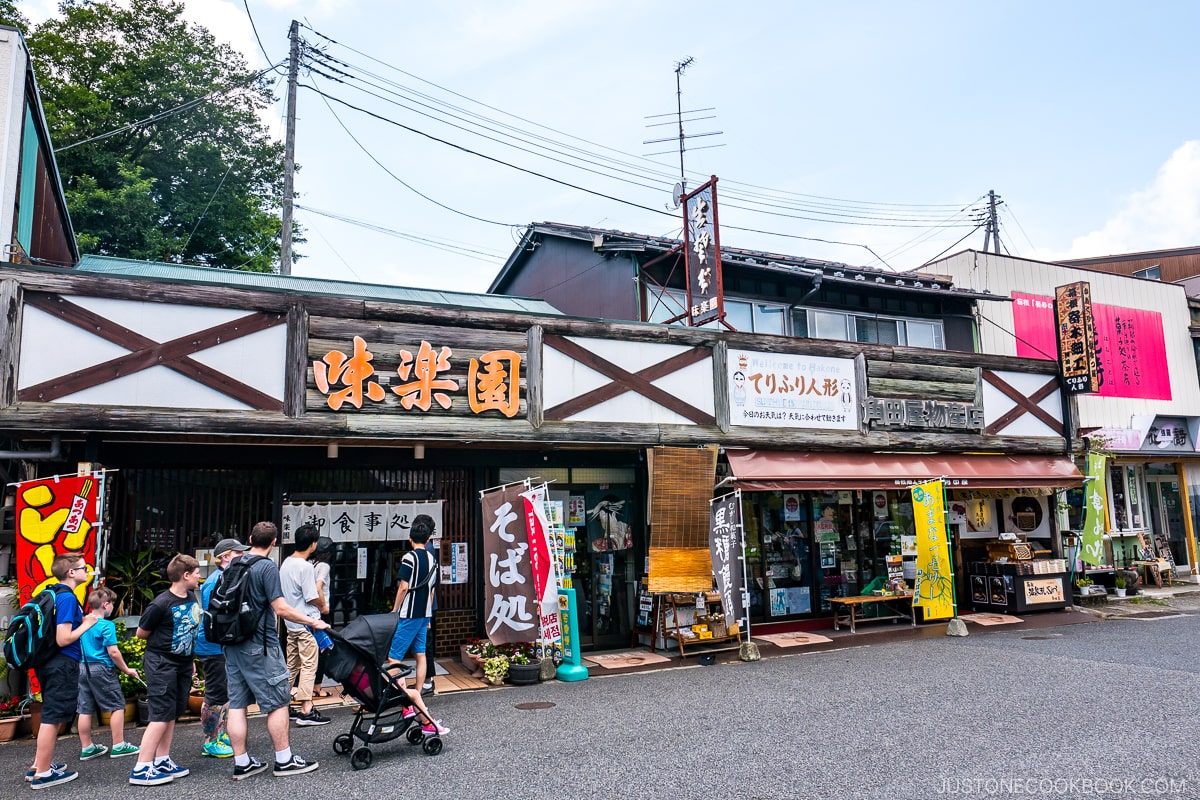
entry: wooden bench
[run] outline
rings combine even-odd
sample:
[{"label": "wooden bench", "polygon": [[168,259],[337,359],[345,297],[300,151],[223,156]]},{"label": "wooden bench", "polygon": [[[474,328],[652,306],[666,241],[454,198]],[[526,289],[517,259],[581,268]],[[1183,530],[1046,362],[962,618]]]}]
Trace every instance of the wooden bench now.
[{"label": "wooden bench", "polygon": [[[856,632],[856,621],[873,621],[896,620],[910,617],[911,625],[915,627],[915,610],[912,605],[913,595],[909,593],[889,596],[866,595],[830,598],[834,613],[834,630],[840,630],[838,622],[849,621],[851,634]],[[892,613],[884,615],[860,616],[863,607],[876,605]],[[895,604],[903,604],[908,607],[905,611]]]}]

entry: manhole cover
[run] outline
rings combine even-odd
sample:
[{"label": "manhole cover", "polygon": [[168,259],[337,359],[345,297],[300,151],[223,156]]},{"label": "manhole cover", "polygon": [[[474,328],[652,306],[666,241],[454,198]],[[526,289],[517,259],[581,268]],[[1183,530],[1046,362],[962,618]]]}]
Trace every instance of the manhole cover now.
[{"label": "manhole cover", "polygon": [[519,710],[541,710],[555,707],[556,704],[552,702],[540,701],[535,702],[528,702],[516,704],[515,708]]},{"label": "manhole cover", "polygon": [[1120,615],[1124,618],[1145,619],[1157,619],[1179,617],[1186,616],[1176,611],[1145,611]]}]

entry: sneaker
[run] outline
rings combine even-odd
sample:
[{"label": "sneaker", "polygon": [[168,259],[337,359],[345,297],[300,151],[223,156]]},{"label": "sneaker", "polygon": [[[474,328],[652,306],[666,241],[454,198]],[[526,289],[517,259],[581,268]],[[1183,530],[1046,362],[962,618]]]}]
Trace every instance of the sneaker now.
[{"label": "sneaker", "polygon": [[80,756],[80,761],[86,761],[103,755],[108,752],[108,748],[106,746],[99,744],[92,744],[82,749]]},{"label": "sneaker", "polygon": [[227,746],[231,747],[231,741],[227,732],[224,731],[218,736],[218,740],[223,744]]},{"label": "sneaker", "polygon": [[109,755],[110,758],[117,758],[125,756],[134,755],[138,753],[140,748],[136,745],[126,742],[122,742],[113,745]]},{"label": "sneaker", "polygon": [[201,755],[205,757],[222,758],[233,757],[233,751],[232,747],[223,743],[218,739],[212,741],[206,742],[202,745],[202,751]]},{"label": "sneaker", "polygon": [[422,732],[428,735],[441,735],[449,733],[449,729],[442,726],[440,720],[436,720],[432,723],[423,725]]},{"label": "sneaker", "polygon": [[234,765],[233,780],[242,780],[258,774],[267,769],[267,765],[250,755],[250,763],[244,766]]},{"label": "sneaker", "polygon": [[417,711],[415,706],[408,706],[403,712],[403,719],[407,720],[412,718],[416,715]]},{"label": "sneaker", "polygon": [[288,762],[284,763],[276,762],[274,768],[274,776],[283,776],[303,774],[316,770],[319,766],[319,762],[309,762],[297,755],[293,755],[292,759]]},{"label": "sneaker", "polygon": [[300,710],[297,706],[289,704],[288,710],[289,712],[289,718],[294,719],[300,716],[301,714]]},{"label": "sneaker", "polygon": [[331,719],[323,715],[314,708],[309,714],[299,714],[295,717],[295,721],[298,726],[315,726],[324,725],[330,723]]},{"label": "sneaker", "polygon": [[78,772],[52,768],[47,775],[40,777],[34,776],[30,782],[31,789],[42,789],[66,783],[75,780],[78,776]]},{"label": "sneaker", "polygon": [[145,786],[152,786],[164,784],[173,781],[174,776],[161,771],[152,766],[132,769],[128,782],[132,785]]},{"label": "sneaker", "polygon": [[[53,763],[49,766],[51,771],[63,771],[66,769],[66,765],[61,763]],[[32,782],[36,774],[34,769],[31,768],[26,771],[25,778],[25,782]]]},{"label": "sneaker", "polygon": [[420,692],[422,696],[429,696],[435,693],[434,681],[432,679],[428,679],[423,684]]},{"label": "sneaker", "polygon": [[154,765],[155,769],[174,778],[181,778],[190,774],[190,770],[177,764],[168,756],[160,761],[156,761]]}]

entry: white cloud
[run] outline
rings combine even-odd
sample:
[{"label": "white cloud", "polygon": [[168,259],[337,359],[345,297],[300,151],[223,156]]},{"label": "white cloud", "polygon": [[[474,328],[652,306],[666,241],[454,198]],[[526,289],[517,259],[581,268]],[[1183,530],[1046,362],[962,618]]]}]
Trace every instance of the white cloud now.
[{"label": "white cloud", "polygon": [[1181,145],[1160,168],[1152,186],[1130,196],[1124,207],[1100,229],[1074,239],[1066,252],[1056,253],[1039,252],[1034,258],[1050,261],[1189,246],[1200,244],[1200,141],[1192,140]]}]

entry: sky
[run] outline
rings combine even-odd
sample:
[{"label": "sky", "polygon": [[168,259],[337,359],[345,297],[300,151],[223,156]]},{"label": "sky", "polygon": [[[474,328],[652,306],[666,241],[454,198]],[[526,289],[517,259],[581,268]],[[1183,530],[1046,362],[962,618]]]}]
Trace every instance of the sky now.
[{"label": "sky", "polygon": [[[676,3],[617,0],[404,3],[344,0],[186,0],[186,15],[263,67],[286,58],[288,23],[299,18],[303,39],[321,53],[301,75],[297,118],[297,219],[306,229],[296,276],[483,292],[511,253],[524,225],[545,221],[679,237],[683,219],[671,201],[679,173],[676,65],[692,57],[681,78],[682,100],[686,121],[686,181],[690,189],[716,174],[722,245],[903,271],[968,247],[983,249],[984,230],[971,231],[991,189],[1000,197],[1000,242],[1012,255],[1047,260],[1200,245],[1200,108],[1193,89],[1200,76],[1200,2],[1071,0],[985,4],[954,2],[820,2]],[[53,12],[53,2],[30,0],[21,7],[35,21]],[[282,136],[283,83],[268,125]]]}]

